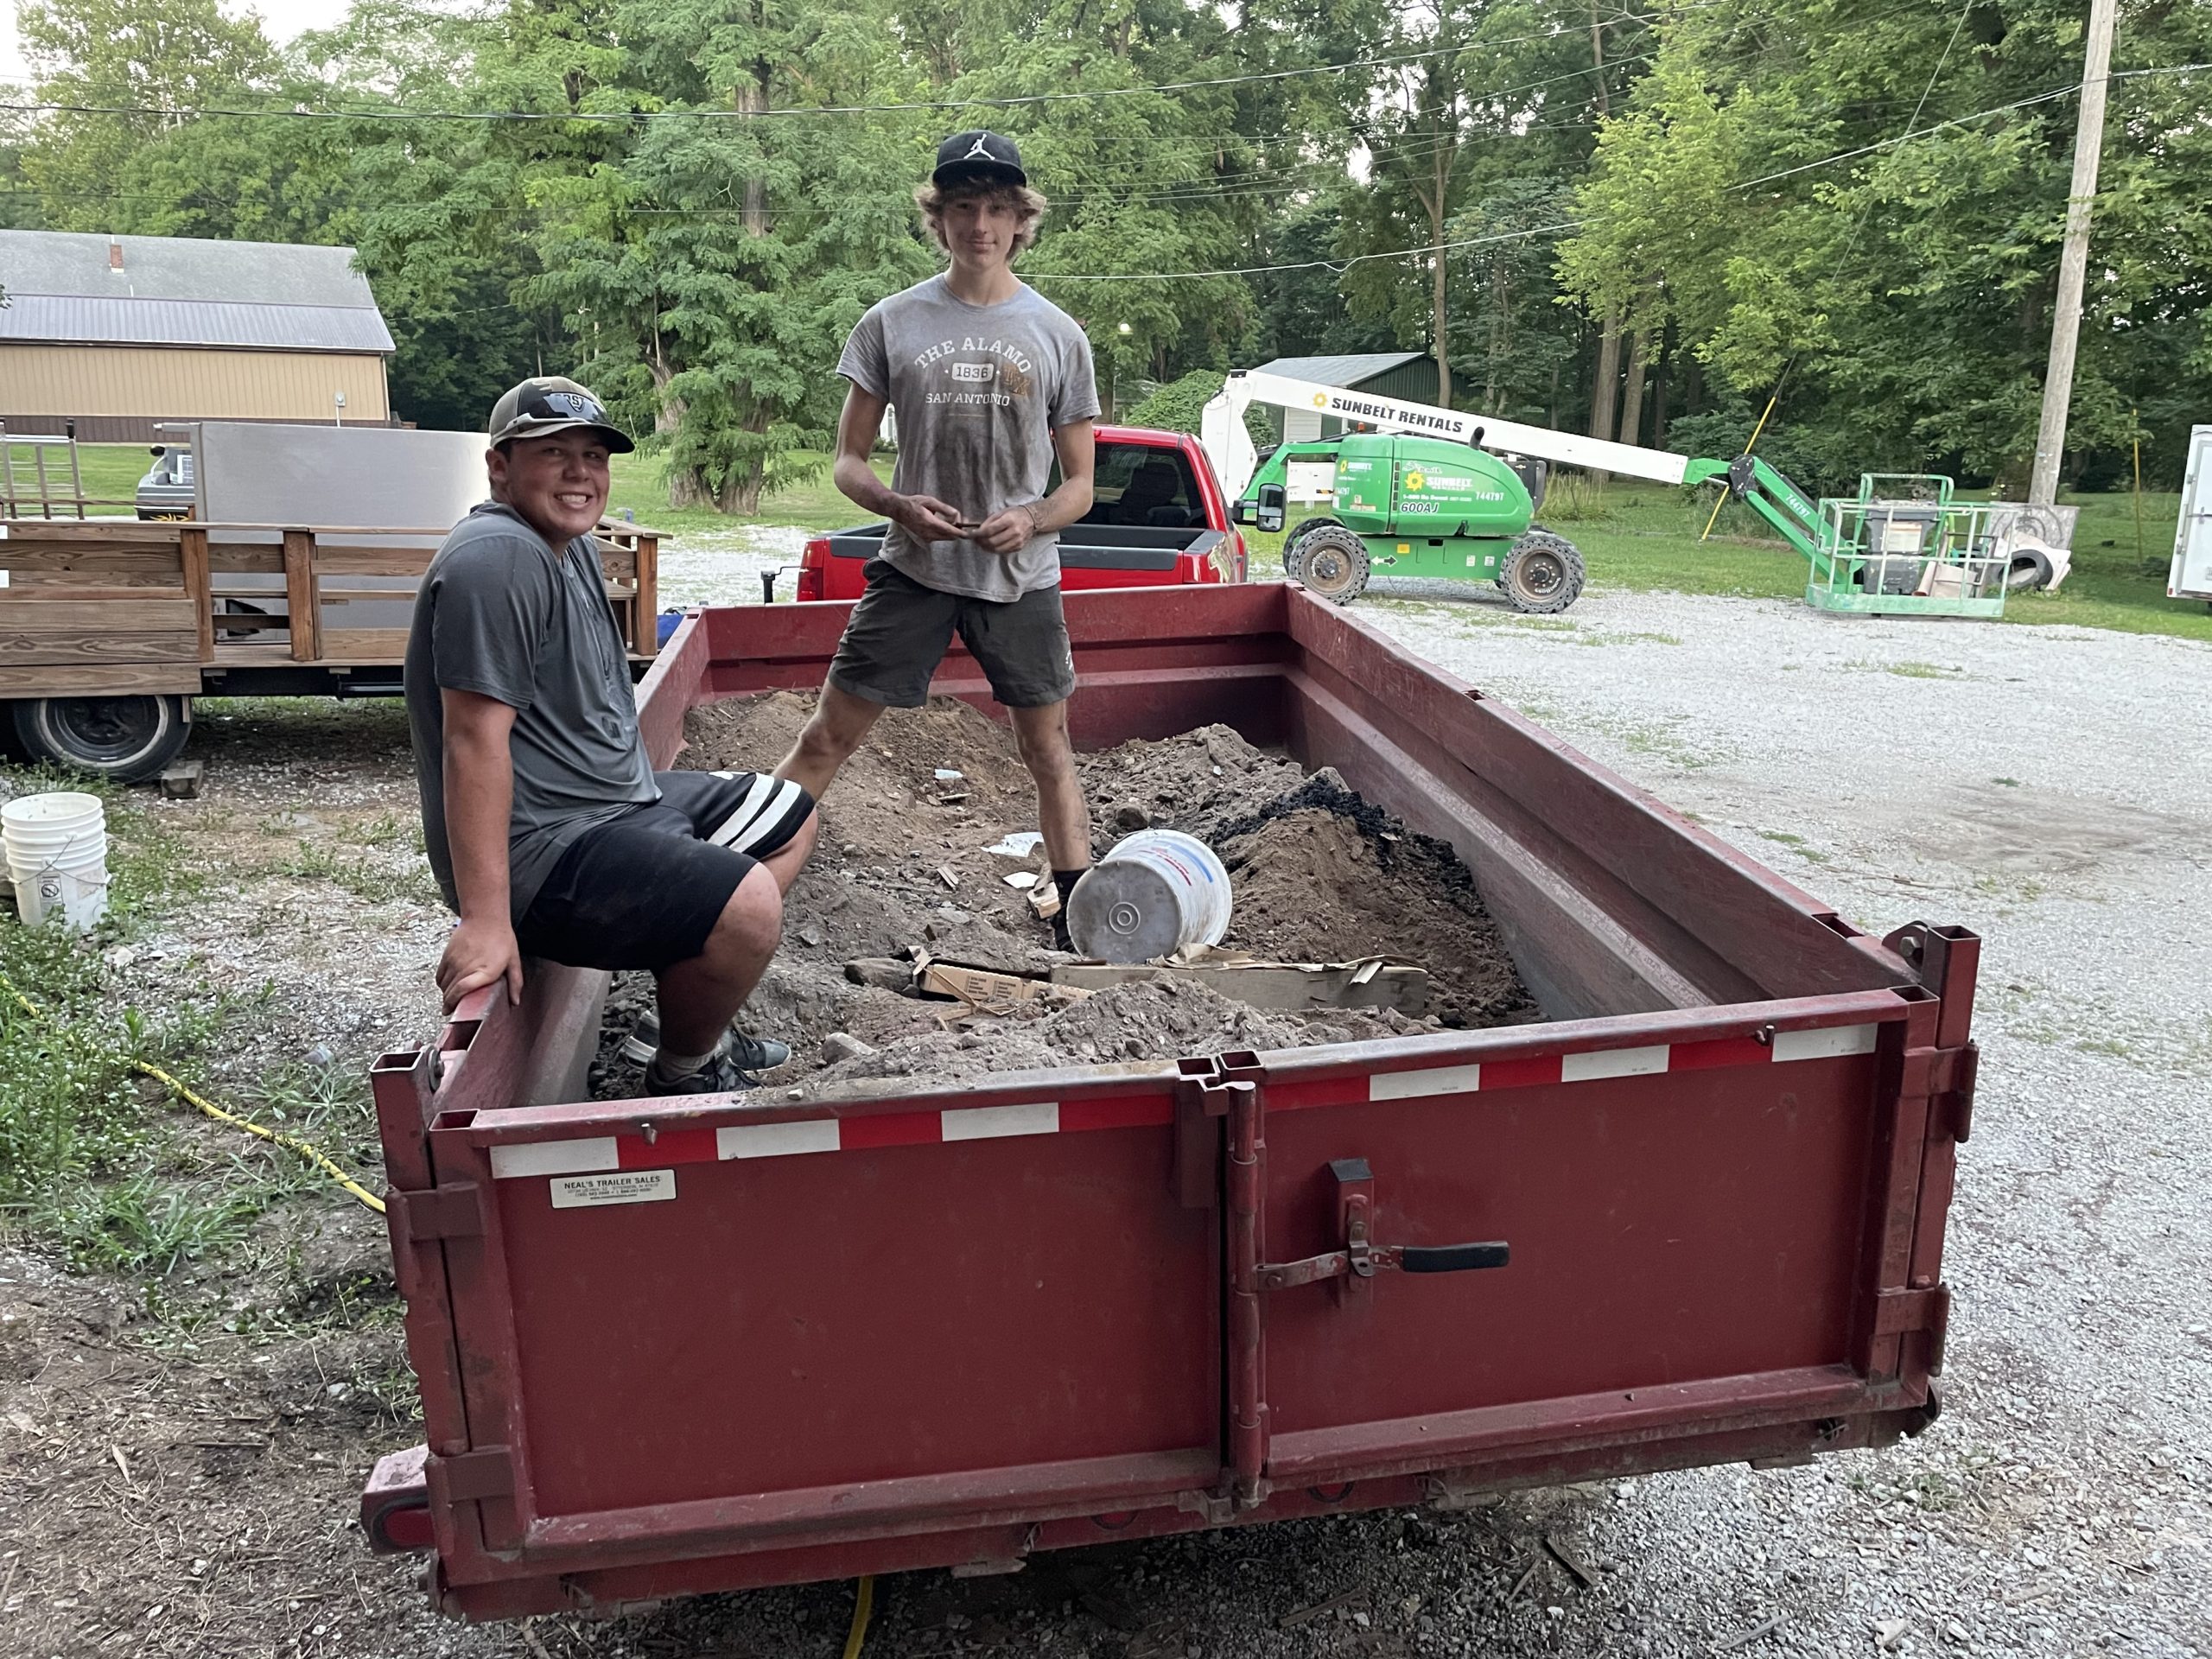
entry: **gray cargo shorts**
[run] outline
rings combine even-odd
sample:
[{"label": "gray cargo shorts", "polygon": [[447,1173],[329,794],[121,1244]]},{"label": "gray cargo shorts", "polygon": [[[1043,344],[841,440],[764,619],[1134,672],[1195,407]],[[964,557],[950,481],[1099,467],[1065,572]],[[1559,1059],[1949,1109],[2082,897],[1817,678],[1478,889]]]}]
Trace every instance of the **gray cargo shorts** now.
[{"label": "gray cargo shorts", "polygon": [[949,647],[955,629],[983,670],[997,702],[1008,708],[1040,707],[1065,701],[1076,688],[1071,652],[1058,586],[1033,590],[1011,602],[995,602],[940,591],[924,586],[879,557],[865,565],[866,590],[849,618],[827,677],[836,688],[871,702],[898,708],[918,708],[926,702],[930,680]]}]

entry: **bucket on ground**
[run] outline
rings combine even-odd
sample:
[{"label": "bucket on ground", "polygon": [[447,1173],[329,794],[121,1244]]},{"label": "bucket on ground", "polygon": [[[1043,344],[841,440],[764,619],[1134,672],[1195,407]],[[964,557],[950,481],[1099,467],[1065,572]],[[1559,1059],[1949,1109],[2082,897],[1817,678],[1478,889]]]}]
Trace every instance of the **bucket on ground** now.
[{"label": "bucket on ground", "polygon": [[105,912],[108,881],[104,808],[99,798],[81,792],[60,791],[22,798],[0,806],[0,849],[3,849],[22,922],[35,926],[57,915],[79,931],[93,927]]},{"label": "bucket on ground", "polygon": [[1212,849],[1193,836],[1173,830],[1152,829],[1137,832],[1118,843],[1075,886],[1068,902],[1068,925],[1076,948],[1088,957],[1116,963],[1141,963],[1172,955],[1187,944],[1217,944],[1227,933],[1233,899],[1228,873]]}]

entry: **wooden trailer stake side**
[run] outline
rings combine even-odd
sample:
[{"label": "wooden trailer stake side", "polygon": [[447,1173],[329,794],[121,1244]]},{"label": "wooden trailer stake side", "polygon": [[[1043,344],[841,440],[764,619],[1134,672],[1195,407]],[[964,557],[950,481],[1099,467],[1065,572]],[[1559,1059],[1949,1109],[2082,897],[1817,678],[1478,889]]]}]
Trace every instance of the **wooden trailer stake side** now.
[{"label": "wooden trailer stake side", "polygon": [[[416,588],[446,532],[441,530],[104,520],[8,519],[0,526],[0,735],[35,758],[69,763],[125,783],[152,776],[173,758],[188,733],[189,698],[199,696],[359,696],[397,693]],[[608,600],[634,666],[656,655],[658,531],[608,521],[597,529]]]}]

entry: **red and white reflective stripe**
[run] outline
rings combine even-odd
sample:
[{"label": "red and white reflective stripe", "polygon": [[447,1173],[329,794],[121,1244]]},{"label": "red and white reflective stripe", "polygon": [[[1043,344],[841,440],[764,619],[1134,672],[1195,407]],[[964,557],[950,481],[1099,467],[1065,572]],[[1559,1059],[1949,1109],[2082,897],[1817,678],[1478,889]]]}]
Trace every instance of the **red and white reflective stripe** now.
[{"label": "red and white reflective stripe", "polygon": [[1769,1044],[1748,1039],[1724,1039],[1376,1073],[1369,1077],[1369,1101],[1433,1097],[1551,1084],[1565,1084],[1768,1063],[1785,1063],[1866,1054],[1875,1051],[1878,1026],[1866,1025],[1776,1033]]},{"label": "red and white reflective stripe", "polygon": [[1095,1102],[1077,1122],[1063,1124],[1060,1103],[1049,1101],[841,1119],[833,1117],[724,1126],[712,1130],[661,1130],[649,1141],[642,1134],[495,1146],[489,1150],[495,1179],[579,1174],[698,1162],[760,1159],[889,1146],[914,1145],[1053,1134],[1065,1128],[1114,1128],[1167,1123],[1173,1117],[1166,1097]]},{"label": "red and white reflective stripe", "polygon": [[[571,1175],[724,1161],[1059,1134],[1071,1131],[1166,1126],[1174,1120],[1171,1096],[1156,1090],[1128,1095],[791,1120],[641,1133],[491,1147],[492,1172],[499,1179]],[[1366,1101],[1427,1098],[1727,1067],[1848,1057],[1874,1052],[1878,1027],[1867,1025],[1776,1033],[1769,1044],[1746,1037],[1548,1055],[1376,1073],[1364,1078]],[[1363,1080],[1354,1077],[1275,1087],[1270,1103],[1276,1109],[1355,1103]]]},{"label": "red and white reflective stripe", "polygon": [[493,1147],[490,1154],[495,1178],[563,1175],[613,1171],[620,1168],[618,1137],[606,1137]]}]

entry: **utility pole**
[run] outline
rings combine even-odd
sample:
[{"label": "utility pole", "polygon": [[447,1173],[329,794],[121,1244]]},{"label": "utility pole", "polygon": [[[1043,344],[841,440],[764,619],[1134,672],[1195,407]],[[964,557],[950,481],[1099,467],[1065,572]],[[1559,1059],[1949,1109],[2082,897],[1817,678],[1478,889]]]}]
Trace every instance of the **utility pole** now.
[{"label": "utility pole", "polygon": [[2031,505],[2053,504],[2065,442],[2080,326],[2094,200],[2096,193],[2117,0],[2092,0],[2070,188],[2045,382],[2029,493]]}]

